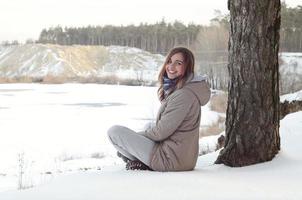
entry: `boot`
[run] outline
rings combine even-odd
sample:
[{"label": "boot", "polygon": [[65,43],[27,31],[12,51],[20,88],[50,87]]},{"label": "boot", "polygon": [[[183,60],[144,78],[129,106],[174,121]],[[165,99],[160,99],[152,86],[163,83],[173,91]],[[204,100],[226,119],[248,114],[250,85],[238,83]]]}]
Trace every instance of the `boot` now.
[{"label": "boot", "polygon": [[129,163],[128,161],[126,165],[126,170],[148,170],[153,171],[150,167],[141,162],[142,161],[137,160],[131,161],[130,159]]}]

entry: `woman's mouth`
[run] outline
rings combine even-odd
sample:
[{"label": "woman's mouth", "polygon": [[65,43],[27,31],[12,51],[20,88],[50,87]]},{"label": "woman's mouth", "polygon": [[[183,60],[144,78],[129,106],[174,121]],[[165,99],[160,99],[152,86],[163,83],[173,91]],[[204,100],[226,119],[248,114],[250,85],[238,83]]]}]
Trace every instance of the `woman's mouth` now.
[{"label": "woman's mouth", "polygon": [[167,70],[169,74],[176,74],[177,72],[178,71],[173,71]]}]

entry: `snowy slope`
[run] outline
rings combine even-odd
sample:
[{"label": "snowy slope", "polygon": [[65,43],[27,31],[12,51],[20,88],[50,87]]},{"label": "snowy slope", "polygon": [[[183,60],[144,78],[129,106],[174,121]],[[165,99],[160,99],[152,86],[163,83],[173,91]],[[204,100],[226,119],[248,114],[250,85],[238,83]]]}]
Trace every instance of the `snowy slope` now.
[{"label": "snowy slope", "polygon": [[287,115],[281,122],[280,130],[282,141],[282,149],[273,161],[246,167],[238,168],[232,168],[221,165],[213,165],[218,153],[216,152],[200,157],[196,169],[190,172],[165,172],[167,173],[144,171],[126,171],[123,166],[107,167],[100,171],[71,174],[57,178],[47,184],[35,188],[22,191],[11,191],[0,193],[0,199],[11,200],[38,200],[42,199],[49,200],[57,200],[61,199],[80,200],[88,199],[93,200],[104,199],[108,200],[115,199],[131,200],[136,199],[152,200],[157,199],[186,199],[190,200],[195,199],[241,199],[278,199],[282,200],[286,199],[297,200],[302,198],[301,183],[302,185],[302,148],[300,142],[302,138],[302,112]]},{"label": "snowy slope", "polygon": [[[48,75],[52,76],[67,77],[95,77],[114,76],[119,78],[128,79],[151,81],[157,80],[158,68],[162,66],[164,59],[162,55],[150,53],[137,48],[124,47],[120,46],[79,46],[81,45],[66,46],[47,44],[27,44],[23,45],[8,46],[6,47],[0,46],[0,77],[10,78],[19,77],[43,77]],[[286,83],[294,80],[299,82],[302,75],[302,53],[292,53],[282,52],[280,55],[280,69],[281,77]]]},{"label": "snowy slope", "polygon": [[53,76],[72,77],[76,76],[81,77],[96,76],[96,77],[112,75],[123,78],[150,80],[156,80],[158,69],[162,64],[164,60],[164,57],[158,54],[154,54],[135,48],[116,46],[111,46],[107,47],[101,46],[82,46],[78,45],[70,46],[65,46],[46,44],[27,44],[25,45],[19,45],[4,47],[0,47],[0,77],[8,77],[8,78],[25,76],[32,77],[43,77],[49,75]]}]

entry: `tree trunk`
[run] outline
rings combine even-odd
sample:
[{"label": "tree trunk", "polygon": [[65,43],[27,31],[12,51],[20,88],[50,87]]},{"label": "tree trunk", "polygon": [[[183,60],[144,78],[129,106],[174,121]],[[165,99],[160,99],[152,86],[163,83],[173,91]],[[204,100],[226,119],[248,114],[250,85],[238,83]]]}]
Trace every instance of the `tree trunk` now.
[{"label": "tree trunk", "polygon": [[280,149],[279,124],[279,73],[278,54],[279,48],[280,10],[280,0],[258,0],[254,1],[242,0],[229,0],[228,4],[230,12],[230,23],[231,25],[229,43],[229,60],[228,67],[230,78],[228,86],[229,91],[226,123],[226,139],[224,148],[220,153],[215,163],[218,164],[223,164],[234,167],[239,167],[272,160]]}]

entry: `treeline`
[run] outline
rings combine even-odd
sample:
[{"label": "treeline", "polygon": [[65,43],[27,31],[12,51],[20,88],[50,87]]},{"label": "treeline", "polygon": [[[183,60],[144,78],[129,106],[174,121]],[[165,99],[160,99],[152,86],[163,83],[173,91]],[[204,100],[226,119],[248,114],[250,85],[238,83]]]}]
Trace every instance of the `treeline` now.
[{"label": "treeline", "polygon": [[294,8],[289,8],[284,1],[283,3],[282,1],[281,10],[281,22],[280,41],[280,45],[281,51],[286,52],[302,52],[302,5],[300,5]]},{"label": "treeline", "polygon": [[[182,45],[190,48],[194,51],[196,58],[196,70],[200,73],[208,74],[212,89],[221,89],[226,90],[228,83],[228,75],[227,68],[228,56],[229,20],[229,15],[223,15],[218,11],[216,11],[216,17],[211,20],[211,24],[207,26],[192,24],[186,25],[180,22],[176,21],[172,23],[168,23],[164,20],[154,24],[141,24],[138,26],[131,25],[127,26],[113,26],[109,25],[105,26],[71,27],[62,27],[58,26],[42,30],[39,39],[35,41],[31,40],[26,41],[26,43],[47,43],[65,45],[71,45],[75,44],[82,45],[105,45],[103,46],[115,45],[135,47],[154,53],[158,53],[165,55],[172,47]],[[283,2],[281,6],[280,52],[302,52],[302,6],[298,6],[294,8],[290,8]],[[281,93],[292,92],[292,90],[287,89],[288,81],[284,81]],[[12,43],[16,44],[19,42],[15,41]]]},{"label": "treeline", "polygon": [[184,25],[183,23],[176,21],[173,23],[168,23],[163,20],[155,24],[144,24],[142,23],[138,26],[131,25],[127,26],[115,26],[107,25],[103,27],[101,26],[92,26],[76,28],[69,28],[67,27],[63,28],[59,26],[47,29],[43,29],[38,40],[38,43],[48,43],[64,45],[71,45],[75,44],[84,45],[105,45],[103,46],[115,45],[135,47],[154,53],[160,53],[165,54],[172,46],[181,45],[189,46],[193,45],[195,41],[200,29],[203,26],[194,24]]},{"label": "treeline", "polygon": [[108,25],[103,27],[99,26],[93,27],[93,26],[77,28],[63,28],[59,26],[42,30],[39,38],[38,43],[48,43],[64,45],[71,45],[75,44],[84,45],[102,45],[106,46],[113,45],[117,45],[135,47],[154,53],[158,53],[165,55],[173,46],[185,46],[190,48],[194,51],[196,58],[196,68],[199,73],[208,74],[212,88],[219,89],[226,89],[227,85],[227,69],[226,71],[227,57],[228,29],[228,15],[222,15],[220,11],[216,11],[216,17],[211,20],[211,24],[207,26],[191,24],[186,25],[178,21],[172,23],[168,23],[163,20],[161,22],[153,24],[141,24],[138,26],[112,26]]},{"label": "treeline", "polygon": [[[37,42],[40,43],[48,43],[64,45],[71,45],[75,44],[84,45],[117,45],[141,48],[144,50],[155,53],[165,53],[174,46],[181,45],[187,46],[189,47],[196,46],[195,42],[199,33],[205,29],[214,28],[211,26],[205,26],[192,24],[186,25],[178,21],[172,23],[168,23],[163,20],[162,21],[154,24],[141,24],[138,26],[131,25],[127,26],[113,26],[109,25],[103,26],[92,26],[75,28],[69,27],[62,28],[61,26],[54,27],[47,29],[43,29]],[[288,7],[285,2],[282,2],[281,15],[280,47],[281,51],[292,52],[297,52],[302,51],[302,6],[298,6],[294,8]],[[226,16],[219,22],[228,23],[226,20],[229,16]],[[228,32],[225,32],[227,38]],[[209,38],[204,38],[202,39],[206,40]]]}]

